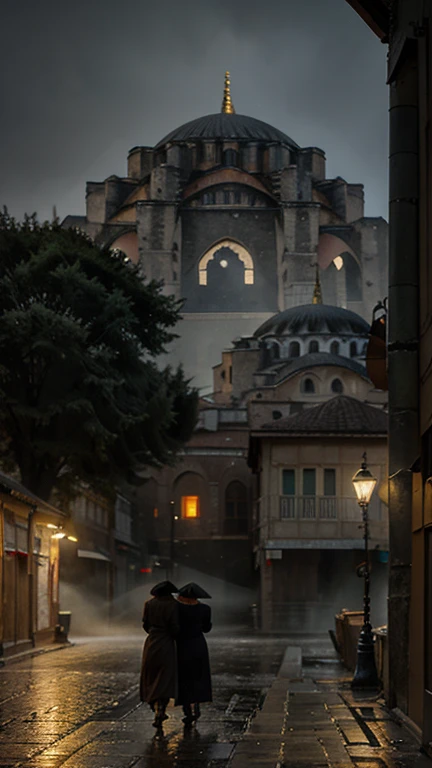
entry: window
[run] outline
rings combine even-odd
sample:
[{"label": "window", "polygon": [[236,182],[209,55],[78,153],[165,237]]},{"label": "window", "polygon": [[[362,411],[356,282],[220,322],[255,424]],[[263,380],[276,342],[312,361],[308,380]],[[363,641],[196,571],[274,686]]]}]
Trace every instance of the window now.
[{"label": "window", "polygon": [[290,495],[295,496],[295,469],[283,469],[282,474],[282,495]]},{"label": "window", "polygon": [[229,366],[229,383],[232,384],[233,377],[232,370],[232,366]]},{"label": "window", "polygon": [[352,358],[357,356],[357,345],[355,341],[351,341],[350,346],[350,357]]},{"label": "window", "polygon": [[223,152],[223,161],[224,165],[233,166],[237,166],[237,156],[238,154],[236,150],[232,149],[228,149]]},{"label": "window", "polygon": [[344,389],[341,380],[336,378],[332,381],[331,388],[332,392],[339,394],[343,393]]},{"label": "window", "polygon": [[239,190],[235,190],[237,191],[234,191],[234,197],[233,195],[234,200],[234,204],[240,204],[241,202],[241,193]]},{"label": "window", "polygon": [[295,341],[291,341],[289,347],[289,357],[299,357],[300,353],[300,346],[299,342]]},{"label": "window", "polygon": [[313,468],[303,469],[303,496],[300,508],[300,514],[303,519],[312,519],[316,517],[316,470]]},{"label": "window", "polygon": [[335,341],[333,341],[330,346],[330,353],[335,355],[339,355],[340,347],[339,342]]},{"label": "window", "polygon": [[198,518],[200,515],[199,500],[199,496],[181,496],[181,514],[182,518],[189,518],[187,519]]},{"label": "window", "polygon": [[213,192],[208,192],[203,194],[203,196],[202,201],[204,205],[210,205],[215,203],[215,193]]},{"label": "window", "polygon": [[278,420],[279,419],[282,417],[282,413],[278,410],[274,410],[273,412],[272,410],[272,417],[274,420]]},{"label": "window", "polygon": [[309,378],[307,378],[302,380],[301,389],[303,393],[310,394],[315,393],[315,385],[313,380]]},{"label": "window", "polygon": [[312,340],[309,344],[309,350],[308,348],[309,353],[318,353],[319,351],[319,345],[317,341],[316,340]]},{"label": "window", "polygon": [[228,190],[224,190],[223,193],[223,202],[225,205],[229,205],[230,203],[230,193]]},{"label": "window", "polygon": [[310,469],[303,469],[303,496],[316,496],[316,471],[314,467]]},{"label": "window", "polygon": [[329,469],[325,468],[324,471],[324,496],[336,496],[336,469]]}]

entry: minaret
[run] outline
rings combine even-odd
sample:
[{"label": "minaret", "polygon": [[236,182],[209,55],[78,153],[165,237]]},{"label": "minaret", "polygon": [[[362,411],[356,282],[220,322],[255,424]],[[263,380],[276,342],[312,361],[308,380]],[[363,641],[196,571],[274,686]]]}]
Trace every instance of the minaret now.
[{"label": "minaret", "polygon": [[316,279],[315,283],[313,296],[312,300],[312,304],[323,304],[322,298],[322,294],[320,281],[319,274],[319,267],[317,262],[316,264]]},{"label": "minaret", "polygon": [[231,99],[230,86],[230,75],[228,71],[226,71],[225,74],[224,95],[222,105],[221,112],[228,114],[234,114],[235,110]]}]

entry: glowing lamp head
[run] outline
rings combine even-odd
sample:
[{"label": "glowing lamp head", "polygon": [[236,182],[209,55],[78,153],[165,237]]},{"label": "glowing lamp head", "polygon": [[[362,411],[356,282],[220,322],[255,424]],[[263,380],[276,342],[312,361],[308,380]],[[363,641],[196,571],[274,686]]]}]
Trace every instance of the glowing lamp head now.
[{"label": "glowing lamp head", "polygon": [[367,468],[366,459],[366,454],[363,454],[363,461],[361,467],[352,478],[352,480],[359,504],[362,506],[369,505],[377,480]]},{"label": "glowing lamp head", "polygon": [[61,539],[65,538],[66,534],[63,531],[59,531],[55,533],[52,536],[53,539]]},{"label": "glowing lamp head", "polygon": [[68,535],[67,538],[68,540],[76,543],[77,541],[78,543],[78,539],[77,537],[72,535]]}]

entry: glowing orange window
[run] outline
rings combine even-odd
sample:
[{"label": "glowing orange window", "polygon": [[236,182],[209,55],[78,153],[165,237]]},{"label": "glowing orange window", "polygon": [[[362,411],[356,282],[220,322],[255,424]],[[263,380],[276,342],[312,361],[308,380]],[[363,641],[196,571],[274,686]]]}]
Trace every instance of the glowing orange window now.
[{"label": "glowing orange window", "polygon": [[199,496],[182,496],[182,518],[196,518],[200,516],[199,501]]}]

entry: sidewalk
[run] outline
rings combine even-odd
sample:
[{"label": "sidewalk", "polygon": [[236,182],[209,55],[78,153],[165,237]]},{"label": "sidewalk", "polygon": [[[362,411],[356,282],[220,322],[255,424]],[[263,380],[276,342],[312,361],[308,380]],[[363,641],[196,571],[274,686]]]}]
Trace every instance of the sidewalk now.
[{"label": "sidewalk", "polygon": [[382,696],[353,692],[350,687],[351,677],[335,659],[304,659],[302,664],[300,648],[288,647],[278,674],[266,697],[263,707],[254,718],[242,741],[236,745],[229,768],[372,768],[432,768],[432,761],[419,751],[419,746],[409,731],[386,709]]},{"label": "sidewalk", "polygon": [[35,647],[28,650],[0,656],[0,666],[4,666],[16,662],[44,654],[72,647],[75,644],[68,641],[66,642],[52,643],[46,646]]}]

